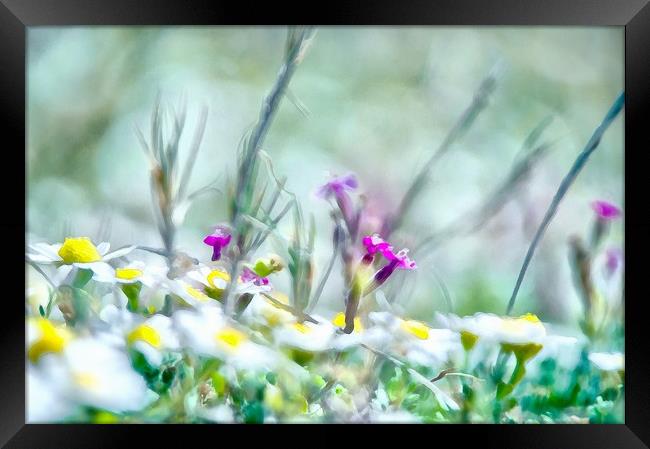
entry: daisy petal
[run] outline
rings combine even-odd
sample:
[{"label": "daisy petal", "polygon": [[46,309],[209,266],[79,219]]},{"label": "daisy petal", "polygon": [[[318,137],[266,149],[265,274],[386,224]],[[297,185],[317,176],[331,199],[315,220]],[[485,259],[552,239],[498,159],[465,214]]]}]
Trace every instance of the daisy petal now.
[{"label": "daisy petal", "polygon": [[56,261],[57,260],[54,260],[50,257],[45,255],[37,254],[27,254],[27,258],[31,261],[37,263],[52,263]]},{"label": "daisy petal", "polygon": [[61,260],[61,257],[57,254],[62,245],[60,244],[52,244],[52,245],[45,243],[36,243],[28,246],[29,248],[35,251],[41,255],[48,257],[51,260]]},{"label": "daisy petal", "polygon": [[132,245],[133,246],[128,246],[120,248],[112,252],[105,255],[104,254],[103,260],[110,260],[116,258],[121,257],[133,251],[136,247]]},{"label": "daisy petal", "polygon": [[103,255],[107,254],[110,248],[110,243],[106,242],[101,242],[101,243],[97,245],[97,249],[100,254]]},{"label": "daisy petal", "polygon": [[74,264],[80,268],[85,268],[90,269],[96,274],[98,279],[102,279],[111,278],[114,276],[114,270],[111,266],[104,262],[92,262],[94,263],[80,264]]}]

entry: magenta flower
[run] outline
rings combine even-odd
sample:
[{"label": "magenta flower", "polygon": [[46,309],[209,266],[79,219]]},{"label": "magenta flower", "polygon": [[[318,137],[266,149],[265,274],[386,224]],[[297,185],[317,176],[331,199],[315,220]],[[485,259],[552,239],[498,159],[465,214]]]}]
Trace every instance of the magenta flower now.
[{"label": "magenta flower", "polygon": [[390,245],[382,250],[379,250],[388,261],[388,263],[376,272],[370,284],[366,288],[363,295],[365,295],[371,292],[380,286],[398,269],[411,270],[415,270],[417,266],[416,262],[408,257],[409,250],[405,248],[395,253]]},{"label": "magenta flower", "polygon": [[369,265],[373,262],[375,254],[378,252],[385,254],[386,251],[390,251],[392,254],[392,246],[390,245],[379,236],[380,235],[376,233],[374,234],[363,237],[362,242],[366,249],[366,253],[363,257],[362,261],[365,265]]},{"label": "magenta flower", "polygon": [[407,257],[409,250],[405,248],[396,253],[393,253],[392,248],[383,252],[384,256],[390,261],[388,265],[393,264],[398,268],[408,270],[413,270],[417,268],[416,262]]},{"label": "magenta flower", "polygon": [[257,275],[254,271],[247,267],[244,267],[240,276],[241,282],[253,282],[257,286],[266,286],[270,284],[268,278]]},{"label": "magenta flower", "polygon": [[204,238],[203,242],[208,245],[213,247],[213,252],[211,260],[214,261],[221,259],[221,251],[229,244],[231,239],[231,235],[228,231],[228,229],[222,226],[217,226],[214,232]]},{"label": "magenta flower", "polygon": [[622,214],[619,208],[613,204],[606,201],[599,200],[591,203],[592,208],[600,220],[610,221],[617,218]]}]

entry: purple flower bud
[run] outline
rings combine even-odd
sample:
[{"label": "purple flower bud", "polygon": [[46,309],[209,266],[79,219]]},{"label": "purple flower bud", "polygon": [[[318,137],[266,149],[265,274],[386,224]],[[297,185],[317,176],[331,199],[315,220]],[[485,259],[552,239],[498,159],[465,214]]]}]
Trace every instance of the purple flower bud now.
[{"label": "purple flower bud", "polygon": [[409,250],[405,248],[396,253],[392,252],[392,248],[384,251],[383,256],[390,261],[387,264],[376,272],[369,286],[364,290],[364,295],[371,292],[383,284],[393,273],[397,269],[413,270],[417,268],[415,261],[409,259],[407,255]]},{"label": "purple flower bud", "polygon": [[355,214],[352,202],[347,192],[355,189],[359,186],[356,177],[353,173],[348,175],[339,177],[335,177],[319,188],[316,195],[322,198],[327,199],[333,196],[334,197],[348,228],[351,233],[355,233]]},{"label": "purple flower bud", "polygon": [[333,178],[322,186],[317,190],[317,195],[322,198],[327,198],[333,195],[338,198],[343,196],[347,190],[355,190],[358,186],[358,182],[355,175],[351,173],[347,175]]},{"label": "purple flower bud", "polygon": [[600,220],[610,221],[617,218],[622,214],[619,208],[613,204],[606,201],[599,200],[591,203],[592,208]]},{"label": "purple flower bud", "polygon": [[618,248],[609,248],[606,253],[606,271],[608,276],[612,276],[618,269],[622,262],[622,251]]},{"label": "purple flower bud", "polygon": [[378,286],[383,284],[390,276],[395,270],[398,264],[399,263],[394,260],[388,263],[377,272],[374,277],[374,281]]},{"label": "purple flower bud", "polygon": [[218,226],[213,233],[205,237],[203,241],[206,244],[213,247],[213,252],[211,260],[214,261],[221,259],[221,253],[222,249],[226,247],[230,242],[231,236],[226,227]]}]

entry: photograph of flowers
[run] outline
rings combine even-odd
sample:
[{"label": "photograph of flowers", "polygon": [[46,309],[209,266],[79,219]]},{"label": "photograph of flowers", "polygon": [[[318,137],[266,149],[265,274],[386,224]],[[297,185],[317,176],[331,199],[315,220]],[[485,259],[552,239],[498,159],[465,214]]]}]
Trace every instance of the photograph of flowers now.
[{"label": "photograph of flowers", "polygon": [[104,26],[100,27],[29,27],[27,34],[27,222],[25,327],[26,417],[28,423],[531,423],[624,423],[624,92],[624,27],[518,27],[496,26],[362,27]]}]

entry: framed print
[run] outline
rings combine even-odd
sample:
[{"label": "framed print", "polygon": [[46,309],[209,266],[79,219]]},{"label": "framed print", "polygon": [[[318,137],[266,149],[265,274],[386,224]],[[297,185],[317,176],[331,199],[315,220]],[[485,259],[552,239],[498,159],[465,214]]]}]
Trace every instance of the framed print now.
[{"label": "framed print", "polygon": [[[138,437],[162,446],[220,440],[223,431],[236,441],[249,441],[248,423],[302,442],[341,444],[400,429],[401,438],[439,438],[502,447],[643,448],[650,442],[643,268],[648,230],[644,196],[650,8],[644,0],[566,4],[560,1],[471,3],[355,4],[303,13],[271,4],[254,9],[229,3],[22,1],[2,0],[0,19],[2,112],[7,157],[3,188],[7,204],[2,224],[10,252],[24,258],[24,307],[19,311],[15,294],[7,294],[3,339],[1,441],[8,447],[130,447]],[[19,263],[8,260],[5,285],[16,290]],[[24,172],[25,197],[15,194]]]}]

